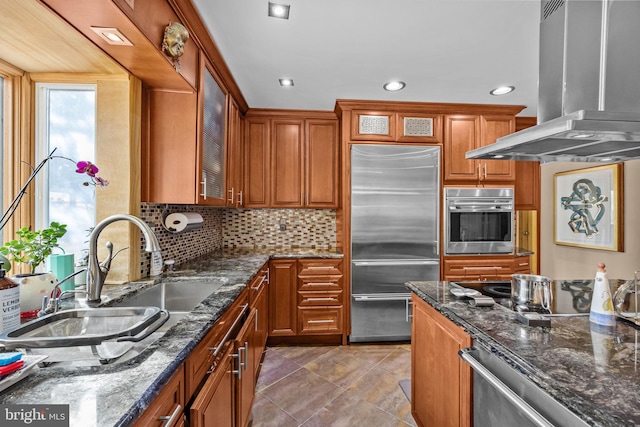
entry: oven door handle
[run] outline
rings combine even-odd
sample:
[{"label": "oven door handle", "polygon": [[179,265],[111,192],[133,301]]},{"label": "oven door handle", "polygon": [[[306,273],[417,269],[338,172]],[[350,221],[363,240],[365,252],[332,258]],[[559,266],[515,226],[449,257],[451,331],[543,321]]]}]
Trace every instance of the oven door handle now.
[{"label": "oven door handle", "polygon": [[438,265],[440,261],[436,260],[406,260],[370,260],[352,261],[353,265],[357,267],[366,266],[394,266],[417,265]]},{"label": "oven door handle", "polygon": [[477,373],[487,381],[501,394],[517,407],[533,422],[538,426],[545,427],[554,427],[554,424],[551,423],[519,396],[506,385],[486,367],[471,354],[474,352],[480,351],[473,347],[459,350],[459,357],[469,364],[473,369]]}]

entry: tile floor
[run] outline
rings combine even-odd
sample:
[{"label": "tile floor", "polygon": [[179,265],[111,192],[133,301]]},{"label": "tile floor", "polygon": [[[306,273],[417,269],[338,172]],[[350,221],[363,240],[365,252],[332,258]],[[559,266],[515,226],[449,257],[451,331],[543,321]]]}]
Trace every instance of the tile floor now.
[{"label": "tile floor", "polygon": [[375,427],[416,426],[411,414],[410,403],[399,385],[399,380],[410,379],[410,344],[352,344],[348,346],[285,346],[269,347],[266,351],[258,381],[254,405],[252,409],[252,427],[293,427],[297,426],[338,427]]}]

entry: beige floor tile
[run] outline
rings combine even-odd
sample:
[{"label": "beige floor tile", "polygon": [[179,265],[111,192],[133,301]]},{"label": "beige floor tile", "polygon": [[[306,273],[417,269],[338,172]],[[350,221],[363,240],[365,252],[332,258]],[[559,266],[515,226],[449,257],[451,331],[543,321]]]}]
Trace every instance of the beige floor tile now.
[{"label": "beige floor tile", "polygon": [[315,414],[301,426],[306,427],[391,427],[400,426],[407,427],[406,423],[385,412],[347,392],[345,392],[321,410]]},{"label": "beige floor tile", "polygon": [[346,388],[360,378],[375,365],[357,355],[335,349],[305,365],[304,368],[341,387]]},{"label": "beige floor tile", "polygon": [[411,353],[400,349],[397,349],[378,364],[378,366],[394,374],[399,379],[409,379],[411,375]]},{"label": "beige floor tile", "polygon": [[260,391],[287,376],[301,368],[300,365],[284,357],[280,353],[271,351],[266,351],[264,357],[255,390]]},{"label": "beige floor tile", "polygon": [[293,362],[303,365],[319,357],[338,347],[336,346],[326,346],[318,345],[316,346],[280,346],[271,348],[270,351],[274,351],[280,354],[284,357]]},{"label": "beige floor tile", "polygon": [[302,368],[279,381],[273,385],[264,389],[262,394],[281,409],[300,422],[306,420],[343,392],[343,389],[322,378],[314,373]]},{"label": "beige floor tile", "polygon": [[252,409],[252,422],[250,423],[250,427],[296,427],[300,424],[296,420],[279,408],[260,393],[257,392]]},{"label": "beige floor tile", "polygon": [[409,401],[402,390],[395,375],[379,367],[374,367],[348,389],[350,393],[372,404],[378,408],[395,416],[400,419],[404,419],[411,411],[411,406]]}]

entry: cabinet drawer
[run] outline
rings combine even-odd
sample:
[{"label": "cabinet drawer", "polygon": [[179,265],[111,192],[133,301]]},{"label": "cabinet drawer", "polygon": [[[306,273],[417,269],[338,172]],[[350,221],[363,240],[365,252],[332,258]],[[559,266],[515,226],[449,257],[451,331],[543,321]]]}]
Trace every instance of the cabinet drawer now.
[{"label": "cabinet drawer", "polygon": [[298,306],[313,306],[342,305],[342,290],[338,291],[298,291]]},{"label": "cabinet drawer", "polygon": [[530,260],[529,257],[519,257],[514,259],[513,268],[514,273],[519,274],[530,274],[531,270]]},{"label": "cabinet drawer", "polygon": [[342,291],[342,276],[313,276],[311,277],[300,277],[298,283],[298,291]]},{"label": "cabinet drawer", "polygon": [[298,272],[299,276],[322,275],[342,275],[342,259],[300,259]]},{"label": "cabinet drawer", "polygon": [[180,425],[179,420],[183,419],[185,385],[184,368],[181,366],[154,401],[136,422],[135,426],[145,427],[150,426],[162,426],[166,425],[167,421],[166,417],[173,417],[174,421],[172,425]]},{"label": "cabinet drawer", "polygon": [[327,334],[333,334],[342,333],[342,327],[343,309],[341,305],[336,307],[302,307],[298,309],[299,335]]},{"label": "cabinet drawer", "polygon": [[487,259],[471,260],[467,259],[455,260],[444,260],[443,270],[445,276],[451,276],[468,277],[472,279],[475,277],[496,277],[502,275],[511,275],[513,266],[513,258],[509,259]]}]

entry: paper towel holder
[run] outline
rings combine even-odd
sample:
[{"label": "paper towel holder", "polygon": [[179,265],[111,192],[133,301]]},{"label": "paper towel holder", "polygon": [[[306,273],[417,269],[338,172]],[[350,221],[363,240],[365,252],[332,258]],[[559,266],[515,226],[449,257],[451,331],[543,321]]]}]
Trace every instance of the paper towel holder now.
[{"label": "paper towel holder", "polygon": [[193,222],[189,224],[186,228],[179,230],[171,226],[173,224],[168,224],[168,219],[169,215],[174,214],[187,214],[187,212],[175,212],[171,213],[165,209],[162,214],[162,219],[161,224],[164,229],[171,233],[176,234],[183,233],[189,231],[195,230],[200,228],[204,225],[204,221],[201,215],[197,213],[193,212],[190,214],[194,214],[199,217],[197,222]]}]

